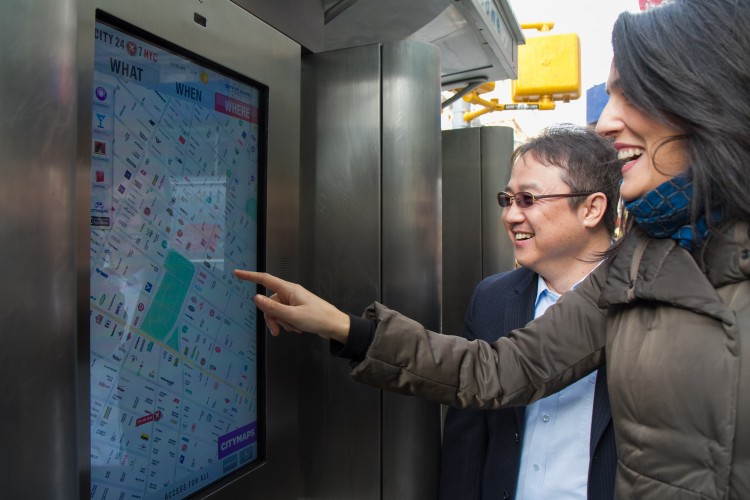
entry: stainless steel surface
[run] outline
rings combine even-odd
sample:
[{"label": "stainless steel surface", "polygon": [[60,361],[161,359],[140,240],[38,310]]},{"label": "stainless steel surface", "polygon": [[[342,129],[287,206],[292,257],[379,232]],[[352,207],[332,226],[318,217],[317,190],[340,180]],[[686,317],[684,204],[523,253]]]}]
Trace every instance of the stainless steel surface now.
[{"label": "stainless steel surface", "polygon": [[[517,77],[517,45],[525,42],[524,36],[507,0],[380,0],[358,0],[325,25],[324,36],[325,51],[377,43],[410,40],[430,43],[440,48],[441,82],[447,88],[456,88],[470,81],[494,81]],[[327,0],[326,6],[332,8],[336,4],[331,0]]]},{"label": "stainless steel surface", "polygon": [[462,330],[464,314],[473,290],[482,278],[482,234],[481,213],[482,199],[480,194],[482,170],[480,127],[442,131],[442,156],[443,178],[442,194],[443,204],[442,219],[443,227],[443,304],[442,333],[459,334]]},{"label": "stainless steel surface", "polygon": [[464,315],[473,291],[481,279],[496,273],[513,269],[514,261],[514,249],[504,230],[501,217],[502,212],[496,201],[496,193],[505,187],[510,177],[510,159],[513,149],[513,130],[508,127],[482,127],[442,131],[443,187],[443,309],[442,332],[450,334],[460,334],[463,328]]},{"label": "stainless steel surface", "polygon": [[90,380],[88,376],[90,363],[90,348],[88,332],[89,318],[90,270],[90,246],[89,242],[90,218],[91,143],[92,110],[91,99],[93,83],[93,57],[94,17],[90,14],[95,11],[94,0],[78,0],[77,5],[78,32],[77,53],[78,68],[77,89],[77,149],[75,169],[76,173],[75,183],[76,193],[75,230],[69,237],[75,241],[76,251],[76,340],[78,352],[77,367],[77,409],[77,457],[79,476],[79,496],[82,497],[90,491],[90,418],[80,418],[90,416]]},{"label": "stainless steel surface", "polygon": [[510,160],[514,147],[513,129],[509,127],[480,127],[481,141],[482,171],[481,197],[482,251],[482,277],[513,269],[515,261],[514,248],[513,244],[508,237],[502,222],[502,212],[497,202],[496,193],[505,189],[510,178],[511,168]]},{"label": "stainless steel surface", "polygon": [[325,22],[323,0],[230,0],[232,1],[312,52],[320,52],[324,50],[324,37],[323,30]]},{"label": "stainless steel surface", "polygon": [[[373,45],[306,56],[303,74],[303,145],[302,204],[313,209],[303,214],[303,267],[307,286],[346,310],[358,314],[370,301],[379,300],[401,309],[435,329],[439,328],[439,223],[440,141],[439,120],[439,53],[434,46],[410,41],[391,44]],[[439,414],[437,406],[412,398],[383,393],[350,381],[348,364],[330,357],[327,345],[318,344],[311,352],[303,405],[307,410],[302,424],[307,430],[301,452],[314,465],[305,472],[305,492],[310,498],[435,499],[439,458]]]},{"label": "stainless steel surface", "polygon": [[76,445],[75,243],[71,236],[75,223],[76,85],[76,8],[74,0],[11,0],[0,5],[0,33],[2,84],[0,95],[0,250],[0,330],[3,340],[0,361],[0,447],[5,455],[0,473],[4,498],[75,498],[78,492]]},{"label": "stainless steel surface", "polygon": [[[298,281],[299,241],[299,143],[301,50],[299,45],[228,0],[206,2],[202,0],[162,0],[156,3],[146,0],[94,0],[97,7],[154,34],[269,86],[268,179],[267,270],[290,279]],[[298,498],[301,491],[300,460],[297,450],[300,440],[298,416],[302,410],[299,406],[300,364],[305,355],[305,344],[293,338],[272,339],[268,338],[266,364],[267,463],[260,468],[229,484],[214,494],[211,498],[236,498],[240,497],[276,499]],[[87,68],[85,78],[92,79],[91,58],[93,51],[93,8],[81,14],[85,24],[91,27],[91,31],[82,33],[81,64]],[[79,124],[80,134],[90,137],[90,106],[86,120]],[[78,235],[78,245],[87,249],[89,244],[87,225],[86,232]],[[203,28],[194,22],[194,12],[207,18],[207,26]],[[77,191],[84,192],[89,189],[87,174]],[[87,319],[79,333],[87,344]],[[89,367],[83,365],[80,376],[87,380]],[[86,267],[77,271],[88,279],[88,262]],[[87,318],[88,304],[87,298],[78,308],[85,308]],[[89,396],[87,390],[80,396],[87,401]],[[86,446],[81,452],[87,457],[88,450]],[[88,484],[84,481],[83,491],[88,491]]]},{"label": "stainless steel surface", "polygon": [[[416,42],[397,42],[383,45],[382,230],[382,301],[435,331],[439,331],[441,310],[441,192],[439,52],[435,46]],[[439,406],[416,398],[383,393],[383,498],[414,499],[437,498],[440,448]]]},{"label": "stainless steel surface", "polygon": [[[317,54],[305,58],[303,67],[302,206],[302,272],[307,286],[344,310],[358,313],[381,293],[379,230],[380,208],[380,51],[378,45]],[[349,498],[378,499],[380,484],[380,392],[351,380],[347,363],[330,355],[327,344],[316,340],[305,362],[301,406],[306,409],[299,419],[305,438],[299,445],[303,458],[304,491],[307,498]]]},{"label": "stainless steel surface", "polygon": [[271,2],[260,0],[231,0],[255,15],[302,45],[307,51],[314,53],[388,42],[407,40],[431,43],[439,48],[441,56],[441,81],[446,89],[461,87],[472,81],[494,81],[517,77],[517,45],[525,43],[525,38],[507,0],[282,0]]}]

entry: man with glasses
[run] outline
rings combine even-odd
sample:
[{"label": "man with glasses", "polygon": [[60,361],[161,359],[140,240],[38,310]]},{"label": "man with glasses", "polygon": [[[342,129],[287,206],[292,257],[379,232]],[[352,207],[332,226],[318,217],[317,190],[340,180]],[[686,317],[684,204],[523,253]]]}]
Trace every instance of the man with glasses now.
[{"label": "man with glasses", "polygon": [[[595,268],[610,245],[615,226],[621,167],[614,146],[591,130],[570,125],[561,125],[548,129],[514,151],[511,161],[513,165],[508,185],[498,196],[504,226],[514,245],[518,269],[486,278],[476,288],[466,313],[464,337],[491,342],[539,316],[563,293],[574,287]],[[556,394],[524,407],[487,411],[449,409],[445,420],[440,487],[441,499],[602,499],[613,499],[616,453],[606,381],[606,370],[602,368]]]}]

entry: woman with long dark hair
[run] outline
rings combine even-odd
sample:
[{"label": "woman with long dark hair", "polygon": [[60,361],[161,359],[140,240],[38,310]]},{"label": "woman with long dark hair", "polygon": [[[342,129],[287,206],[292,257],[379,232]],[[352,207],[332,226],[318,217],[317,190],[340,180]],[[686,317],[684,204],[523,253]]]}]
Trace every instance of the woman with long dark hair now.
[{"label": "woman with long dark hair", "polygon": [[606,363],[618,451],[616,497],[637,499],[750,498],[750,210],[750,8],[750,0],[677,0],[638,14],[622,13],[613,29],[614,60],[607,86],[610,97],[596,130],[613,141],[623,161],[621,195],[628,212],[625,236],[610,250],[606,260],[576,289],[567,293],[540,318],[491,345],[437,334],[375,302],[362,319],[349,316],[300,287],[266,274],[238,271],[236,276],[261,283],[276,294],[255,299],[274,335],[284,329],[311,332],[341,343],[346,354],[354,360],[353,377],[368,384],[456,406],[489,408],[528,403],[557,391]]}]

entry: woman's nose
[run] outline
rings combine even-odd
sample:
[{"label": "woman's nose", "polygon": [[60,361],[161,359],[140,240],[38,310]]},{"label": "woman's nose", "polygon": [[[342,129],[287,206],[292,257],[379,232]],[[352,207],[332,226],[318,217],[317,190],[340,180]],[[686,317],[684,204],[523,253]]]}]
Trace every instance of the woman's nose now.
[{"label": "woman's nose", "polygon": [[622,123],[616,111],[616,106],[610,98],[602,111],[596,125],[596,132],[603,137],[614,137],[622,128]]}]

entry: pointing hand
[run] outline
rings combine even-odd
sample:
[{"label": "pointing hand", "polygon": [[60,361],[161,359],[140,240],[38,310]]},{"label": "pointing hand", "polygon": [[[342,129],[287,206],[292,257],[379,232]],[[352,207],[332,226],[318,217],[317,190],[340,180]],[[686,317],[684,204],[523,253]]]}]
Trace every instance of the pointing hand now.
[{"label": "pointing hand", "polygon": [[350,320],[348,315],[329,303],[297,284],[283,280],[270,274],[243,270],[234,270],[235,275],[240,279],[258,283],[274,294],[269,297],[258,294],[254,299],[256,305],[263,313],[269,329],[274,336],[279,335],[281,327],[288,331],[315,333],[325,339],[331,339],[346,343],[349,334]]}]

